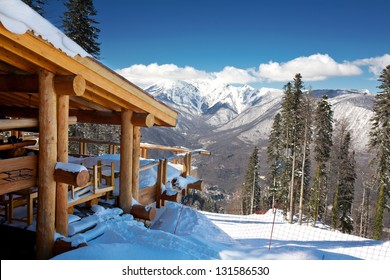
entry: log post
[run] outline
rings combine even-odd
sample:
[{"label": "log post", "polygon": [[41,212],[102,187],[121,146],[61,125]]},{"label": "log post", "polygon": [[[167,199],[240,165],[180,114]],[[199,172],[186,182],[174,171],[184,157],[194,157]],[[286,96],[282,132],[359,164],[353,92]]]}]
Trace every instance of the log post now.
[{"label": "log post", "polygon": [[[0,91],[5,92],[20,92],[35,93],[39,92],[39,77],[36,75],[1,75],[0,80]],[[54,87],[56,94],[61,95],[83,96],[86,88],[86,81],[82,76],[78,75],[72,75],[64,76],[58,75],[54,77]]]},{"label": "log post", "polygon": [[134,126],[145,127],[151,127],[154,125],[155,121],[155,116],[147,113],[133,113],[132,118],[132,123]]},{"label": "log post", "polygon": [[80,75],[72,76],[74,75],[64,76],[60,76],[60,75],[55,77],[54,84],[56,92],[56,94],[60,95],[73,96],[81,96],[84,94],[86,87],[86,83],[85,79],[81,76]]},{"label": "log post", "polygon": [[83,147],[83,143],[80,139],[79,144],[79,153],[80,155],[84,155]]},{"label": "log post", "polygon": [[143,219],[144,220],[148,220],[152,221],[155,218],[156,214],[156,209],[152,207],[146,207],[142,205],[133,205],[131,210],[130,214],[137,218]]},{"label": "log post", "polygon": [[168,195],[165,191],[161,196],[162,202],[163,200],[163,206],[165,203],[165,201],[170,201],[178,203],[182,202],[181,201],[182,196],[181,192],[178,192],[172,195]]},{"label": "log post", "polygon": [[183,160],[183,168],[181,176],[185,178],[188,176],[188,157],[189,153],[186,153]]},{"label": "log post", "polygon": [[39,145],[40,149],[39,156],[38,202],[36,238],[37,259],[47,259],[51,258],[54,244],[55,220],[55,207],[56,185],[53,174],[57,158],[57,116],[56,95],[54,89],[54,74],[43,69],[39,70],[39,108],[40,138]]},{"label": "log post", "polygon": [[83,155],[87,155],[88,154],[87,143],[85,142],[83,142]]},{"label": "log post", "polygon": [[[66,186],[66,198],[68,198],[68,185],[72,185],[78,187],[84,186],[88,183],[90,179],[90,175],[87,169],[83,166],[78,164],[59,162],[57,162],[54,173],[54,178],[57,183],[64,183]],[[66,201],[66,211],[68,207],[67,199]]]},{"label": "log post", "polygon": [[[65,95],[59,95],[58,98],[58,132],[57,161],[67,163],[68,161],[68,136],[69,114],[69,96]],[[69,235],[68,234],[68,184],[61,182],[57,182],[56,193],[56,231],[65,236]]]},{"label": "log post", "polygon": [[159,162],[157,170],[157,175],[156,190],[157,194],[156,195],[156,208],[160,208],[161,206],[161,198],[163,179],[163,170],[164,160],[160,159]]},{"label": "log post", "polygon": [[139,171],[140,161],[140,142],[141,136],[140,127],[136,126],[133,129],[133,161],[132,188],[132,194],[134,198],[134,199],[138,200],[139,196],[139,175],[140,169]]},{"label": "log post", "polygon": [[122,109],[121,120],[122,123],[121,128],[121,138],[120,161],[120,182],[119,203],[119,207],[126,213],[130,213],[132,201],[132,174],[133,138],[133,126],[131,122],[132,112],[128,109]]},{"label": "log post", "polygon": [[186,177],[191,175],[191,170],[192,166],[191,168],[192,162],[192,155],[190,151],[188,154],[187,152],[187,164]]}]

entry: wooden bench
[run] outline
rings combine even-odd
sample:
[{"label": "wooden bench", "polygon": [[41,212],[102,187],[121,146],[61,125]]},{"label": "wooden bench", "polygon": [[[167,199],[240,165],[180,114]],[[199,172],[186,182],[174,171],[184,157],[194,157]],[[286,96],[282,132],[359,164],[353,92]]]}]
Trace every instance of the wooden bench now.
[{"label": "wooden bench", "polygon": [[32,156],[27,156],[0,160],[0,195],[9,193],[36,186],[37,184],[37,176],[38,158],[37,154]]},{"label": "wooden bench", "polygon": [[[84,203],[89,203],[90,205],[97,204],[99,198],[105,195],[107,199],[109,193],[115,190],[115,186],[114,182],[115,172],[114,163],[111,163],[111,165],[103,165],[100,160],[96,166],[95,164],[92,168],[88,168],[92,171],[90,178],[90,180],[86,185],[77,187],[75,186],[70,186],[70,195],[72,200],[68,202],[68,212],[71,213],[73,212],[73,206],[78,205]],[[110,167],[110,172],[103,172],[103,167]],[[102,179],[105,179],[106,183],[106,186],[102,186]]]},{"label": "wooden bench", "polygon": [[25,189],[11,193],[7,196],[9,197],[7,205],[7,219],[10,224],[14,220],[19,220],[14,217],[14,208],[27,205],[27,215],[25,218],[19,219],[26,222],[28,226],[32,224],[33,220],[34,210],[33,211],[34,202],[37,198],[38,196],[38,192],[36,187]]},{"label": "wooden bench", "polygon": [[5,203],[6,213],[6,218],[10,223],[14,219],[13,214],[14,208],[27,205],[27,216],[26,220],[28,225],[32,225],[33,215],[33,201],[38,197],[37,186],[37,176],[38,158],[37,154],[32,156],[26,156],[0,160],[0,195],[8,194],[8,199]]}]

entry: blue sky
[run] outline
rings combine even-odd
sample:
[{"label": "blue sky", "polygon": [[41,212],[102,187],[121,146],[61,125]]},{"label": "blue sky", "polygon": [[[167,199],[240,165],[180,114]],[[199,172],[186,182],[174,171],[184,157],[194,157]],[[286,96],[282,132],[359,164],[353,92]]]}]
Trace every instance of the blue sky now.
[{"label": "blue sky", "polygon": [[[98,15],[96,19],[100,22],[101,59],[103,63],[116,70],[137,84],[144,86],[160,79],[183,79],[187,80],[208,79],[237,84],[247,83],[257,87],[273,87],[280,88],[298,72],[302,73],[305,85],[314,88],[347,88],[368,89],[373,92],[377,91],[377,75],[390,61],[390,24],[389,19],[390,0],[372,0],[368,1],[350,0],[242,0],[238,1],[226,0],[199,0],[195,1],[161,0],[94,0]],[[54,11],[58,12],[60,1],[52,0],[47,15],[48,19],[58,25],[60,21]]]}]

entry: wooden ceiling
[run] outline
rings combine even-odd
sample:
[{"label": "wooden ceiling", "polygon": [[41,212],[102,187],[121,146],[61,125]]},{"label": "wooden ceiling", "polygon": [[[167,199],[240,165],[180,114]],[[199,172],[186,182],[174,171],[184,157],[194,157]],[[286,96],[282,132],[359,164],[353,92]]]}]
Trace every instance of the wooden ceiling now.
[{"label": "wooden ceiling", "polygon": [[[71,57],[41,38],[36,36],[31,31],[21,35],[10,32],[0,23],[0,108],[10,107],[15,108],[21,108],[19,117],[24,117],[24,113],[31,109],[38,108],[39,89],[37,75],[39,69],[43,68],[57,75],[78,75],[85,79],[85,91],[83,96],[70,96],[70,110],[75,110],[94,113],[98,112],[113,113],[119,112],[123,109],[129,109],[136,113],[147,113],[153,115],[155,120],[155,125],[176,127],[178,113],[139,88],[112,70],[90,57]],[[3,114],[1,108],[0,114]]]}]

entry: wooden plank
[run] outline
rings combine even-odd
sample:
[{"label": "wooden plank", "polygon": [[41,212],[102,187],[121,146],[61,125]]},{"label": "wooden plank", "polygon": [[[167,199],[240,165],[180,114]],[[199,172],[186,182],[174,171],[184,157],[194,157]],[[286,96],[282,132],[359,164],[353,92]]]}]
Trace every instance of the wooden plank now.
[{"label": "wooden plank", "polygon": [[109,111],[104,112],[100,111],[86,110],[70,110],[70,115],[72,115],[76,116],[79,122],[85,123],[106,124],[120,125],[121,123],[121,113],[117,112]]},{"label": "wooden plank", "polygon": [[32,174],[36,175],[37,174],[38,162],[38,157],[37,155],[33,155],[31,156],[27,156],[0,160],[0,172],[3,172],[11,170],[18,170],[23,168],[27,168],[32,169]]},{"label": "wooden plank", "polygon": [[40,113],[39,117],[40,129],[40,139],[39,143],[40,151],[39,155],[38,206],[36,237],[37,259],[48,259],[52,257],[52,251],[54,243],[55,223],[55,208],[56,186],[53,173],[57,159],[57,107],[56,96],[54,90],[54,74],[44,70],[40,70],[39,74],[40,90],[39,96],[40,98]]},{"label": "wooden plank", "polygon": [[[37,72],[39,68],[35,65],[22,57],[15,54],[11,51],[8,50],[8,48],[4,48],[2,45],[4,41],[0,39],[0,55],[1,61],[3,61],[12,66],[23,71],[24,72],[33,74]],[[0,30],[2,26],[0,22]]]},{"label": "wooden plank", "polygon": [[39,86],[38,75],[21,75],[10,74],[6,75],[0,75],[0,91],[3,92],[19,92],[38,93],[39,90]]},{"label": "wooden plank", "polygon": [[[8,130],[15,129],[32,128],[39,127],[39,120],[34,118],[26,118],[24,119],[0,119],[0,130]],[[69,117],[69,121],[66,123],[69,125],[73,125],[77,123],[77,118],[73,116]]]},{"label": "wooden plank", "polygon": [[5,115],[9,117],[14,117],[18,118],[22,117],[27,118],[39,118],[39,109],[37,108],[30,108],[14,106],[0,106],[0,112]]},{"label": "wooden plank", "polygon": [[35,140],[28,140],[24,141],[12,144],[4,144],[0,145],[0,151],[7,150],[15,149],[27,146],[35,145],[37,141]]},{"label": "wooden plank", "polygon": [[29,179],[24,179],[16,181],[9,182],[1,184],[0,185],[0,195],[6,194],[8,193],[17,191],[32,187],[35,187],[37,184],[37,178],[27,178]]},{"label": "wooden plank", "polygon": [[68,202],[68,208],[93,200],[97,198],[99,198],[105,195],[106,193],[114,190],[114,187],[112,186],[108,187],[106,187],[99,189],[97,189],[95,193],[92,193],[92,192],[83,196],[79,198]]},{"label": "wooden plank", "polygon": [[84,203],[93,199],[98,198],[104,196],[105,193],[100,193],[92,194],[91,192],[91,194],[69,202],[68,205],[69,208],[74,206],[77,205]]}]

